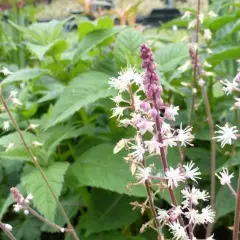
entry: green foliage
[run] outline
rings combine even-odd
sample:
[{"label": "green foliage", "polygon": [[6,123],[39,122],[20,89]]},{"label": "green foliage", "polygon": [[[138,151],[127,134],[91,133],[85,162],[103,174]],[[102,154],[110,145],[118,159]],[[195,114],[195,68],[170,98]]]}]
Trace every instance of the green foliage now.
[{"label": "green foliage", "polygon": [[[71,116],[82,107],[94,102],[99,99],[107,97],[113,94],[109,88],[108,84],[109,76],[103,73],[99,72],[90,72],[81,75],[72,80],[72,81],[68,87],[66,87],[61,97],[59,98],[54,107],[50,118],[45,126],[47,128],[65,120]],[[68,97],[71,96],[71,98]]]},{"label": "green foliage", "polygon": [[[104,16],[92,21],[84,16],[67,19],[63,21],[35,22],[34,17],[30,18],[28,10],[22,8],[15,17],[13,11],[9,11],[8,22],[0,21],[0,70],[5,66],[14,73],[6,77],[0,72],[0,78],[3,96],[6,100],[10,91],[16,90],[23,106],[15,106],[7,101],[14,118],[18,123],[25,139],[64,208],[82,240],[156,240],[156,235],[148,231],[138,237],[140,226],[152,217],[148,209],[142,217],[138,210],[132,211],[129,202],[137,201],[141,203],[147,198],[144,186],[135,186],[127,190],[126,185],[135,180],[123,158],[128,154],[125,150],[117,154],[113,154],[113,148],[120,139],[132,137],[135,130],[118,126],[115,118],[111,118],[111,109],[115,104],[108,99],[116,93],[108,87],[109,78],[117,76],[118,72],[128,65],[133,65],[140,73],[142,60],[138,57],[140,45],[145,41],[153,48],[161,83],[163,87],[162,98],[171,104],[180,106],[180,110],[173,127],[178,127],[182,123],[185,127],[188,123],[192,97],[191,86],[193,80],[192,67],[183,70],[179,68],[189,60],[189,51],[187,42],[179,42],[189,36],[195,36],[192,30],[187,30],[188,23],[196,16],[196,10],[189,9],[192,15],[189,20],[179,18],[163,24],[158,28],[146,28],[140,31],[138,27],[118,26],[114,23],[114,17]],[[56,233],[56,229],[40,222],[34,217],[13,213],[12,206],[14,201],[8,189],[15,185],[25,197],[30,191],[34,196],[31,206],[43,216],[65,228],[66,223],[38,169],[32,166],[31,159],[12,124],[9,131],[0,131],[0,219],[13,225],[13,233],[17,239],[28,240],[46,239],[62,234],[59,238],[72,239],[68,233]],[[240,50],[238,43],[240,30],[239,11],[236,6],[229,12],[226,5],[219,8],[219,17],[211,18],[206,13],[199,36],[199,56],[206,73],[205,81],[214,123],[223,126],[227,121],[232,125],[239,125],[239,110],[229,111],[233,104],[234,100],[225,96],[219,79],[231,79],[236,75],[238,64],[235,60],[240,58]],[[210,189],[210,165],[211,157],[209,128],[207,121],[206,112],[200,89],[197,87],[193,126],[195,136],[194,147],[182,149],[186,162],[193,160],[204,176],[199,185],[201,189]],[[217,226],[223,223],[231,227],[235,204],[235,200],[228,188],[217,184],[216,203]],[[217,144],[217,173],[225,166],[232,171],[239,169],[239,142],[222,150]],[[167,148],[166,152],[169,166],[176,167],[181,161],[178,148]],[[164,207],[171,203],[168,191],[160,191],[155,199],[158,207]],[[147,158],[147,164],[153,163],[156,169],[162,170],[161,162],[155,155]],[[204,41],[203,29],[209,29],[213,32],[212,40]],[[0,111],[0,128],[9,119],[7,113]],[[30,122],[39,125],[36,129],[28,129]],[[125,14],[134,13],[138,4],[130,9]],[[179,191],[175,190],[178,204],[181,200]],[[39,148],[32,145],[34,140],[42,144]],[[12,141],[14,146],[10,151],[5,150]],[[76,24],[78,29],[68,30]],[[7,238],[2,234],[1,239]],[[234,185],[236,187],[236,173]],[[177,31],[171,30],[179,27]]]},{"label": "green foliage", "polygon": [[85,225],[86,229],[86,234],[88,235],[101,232],[119,228],[125,225],[131,224],[137,219],[138,215],[136,211],[132,211],[129,203],[132,199],[124,195],[120,195],[115,193],[94,188],[88,203],[89,209],[85,219],[86,223]]},{"label": "green foliage", "polygon": [[[42,214],[47,218],[52,221],[54,220],[55,212],[56,214],[57,204],[40,173],[38,169],[33,169],[31,167],[26,169],[26,171],[22,178],[22,183],[24,188],[27,193],[32,193],[34,197],[33,202],[36,207],[40,212]],[[64,175],[69,165],[68,163],[63,163],[57,162],[50,165],[46,168],[42,169],[56,195],[57,199],[60,196],[63,185],[64,179]]]},{"label": "green foliage", "polygon": [[138,196],[146,196],[145,189],[141,186],[133,188],[132,192],[127,191],[125,187],[127,182],[133,181],[133,178],[130,173],[126,164],[122,160],[126,153],[123,152],[115,155],[114,156],[113,151],[114,145],[110,144],[101,144],[90,149],[79,157],[76,162],[72,167],[72,170],[80,184],[87,185],[95,187],[99,187],[116,192],[121,193]]},{"label": "green foliage", "polygon": [[123,31],[117,36],[114,51],[114,56],[116,61],[119,66],[127,66],[125,65],[130,64],[133,66],[140,63],[139,54],[140,45],[142,44],[144,40],[142,34],[139,32],[130,28]]}]

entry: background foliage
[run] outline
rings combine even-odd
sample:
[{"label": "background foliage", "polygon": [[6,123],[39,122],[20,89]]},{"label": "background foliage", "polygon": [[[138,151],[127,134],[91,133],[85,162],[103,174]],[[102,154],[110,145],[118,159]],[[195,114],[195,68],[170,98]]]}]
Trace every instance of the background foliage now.
[{"label": "background foliage", "polygon": [[[109,89],[108,80],[129,64],[134,65],[140,70],[139,49],[141,43],[147,42],[153,47],[161,81],[164,88],[164,96],[170,102],[179,105],[181,110],[176,124],[188,122],[191,99],[191,91],[188,86],[192,79],[191,66],[184,72],[179,69],[189,58],[188,45],[180,41],[183,37],[192,35],[191,31],[186,30],[187,20],[177,19],[162,25],[158,28],[147,28],[143,31],[129,26],[116,26],[112,17],[105,16],[93,21],[83,17],[74,19],[77,29],[70,32],[65,30],[73,23],[68,21],[34,22],[35,11],[29,7],[17,11],[13,10],[8,15],[8,21],[0,21],[0,67],[7,67],[14,73],[8,77],[0,76],[3,94],[7,96],[10,90],[18,90],[23,107],[12,107],[13,113],[21,128],[25,129],[30,123],[39,124],[38,128],[31,132],[23,132],[28,144],[35,140],[44,144],[39,148],[31,147],[50,182],[75,226],[81,239],[92,240],[98,239],[133,240],[156,239],[155,234],[150,230],[140,235],[138,230],[149,216],[141,215],[139,211],[132,211],[129,202],[142,201],[146,195],[144,188],[137,187],[128,192],[125,187],[128,182],[133,180],[129,170],[123,159],[124,153],[113,155],[114,144],[120,139],[131,135],[131,130],[117,127],[116,119],[110,117],[113,104],[108,98],[115,94],[113,90]],[[18,240],[59,239],[71,239],[68,235],[60,234],[32,217],[14,213],[11,207],[13,200],[9,193],[10,186],[18,186],[25,194],[30,192],[34,195],[33,202],[35,209],[49,219],[63,226],[65,222],[56,210],[56,204],[36,169],[32,165],[28,155],[13,127],[8,132],[0,131],[0,218],[14,226],[14,234]],[[212,7],[220,15],[213,19],[206,17],[203,25],[214,33],[214,39],[206,45],[201,37],[201,45],[200,54],[202,62],[207,61],[210,65],[205,70],[209,72],[208,83],[208,92],[215,123],[221,125],[227,121],[239,125],[239,111],[228,111],[233,103],[232,99],[224,96],[219,80],[223,78],[232,78],[236,73],[238,66],[236,59],[240,58],[239,36],[240,26],[239,18],[240,14],[239,4],[229,5],[228,1],[217,6],[217,0]],[[203,174],[202,188],[210,188],[210,140],[204,105],[199,92],[197,96],[197,105],[194,117],[195,146],[186,150],[186,157],[196,162]],[[234,199],[227,188],[217,186],[216,201],[217,221],[215,225],[216,237],[227,234],[233,223]],[[233,169],[240,164],[239,159],[240,154],[238,142],[234,145],[223,149],[217,147],[217,169],[226,166]],[[177,151],[169,149],[168,157],[170,164],[175,167],[179,162],[180,157]],[[168,205],[168,195],[163,193],[159,195],[158,206]],[[4,152],[9,142],[15,142],[15,148],[8,152]],[[3,111],[0,115],[0,124],[8,118]],[[182,26],[177,31],[173,31],[172,26]],[[211,48],[212,53],[207,53],[206,48]]]}]

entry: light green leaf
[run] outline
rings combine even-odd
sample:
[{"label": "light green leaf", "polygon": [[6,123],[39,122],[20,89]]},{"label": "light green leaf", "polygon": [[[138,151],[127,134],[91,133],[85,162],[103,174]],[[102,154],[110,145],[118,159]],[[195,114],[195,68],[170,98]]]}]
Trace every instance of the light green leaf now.
[{"label": "light green leaf", "polygon": [[[32,168],[32,172],[28,173],[22,177],[22,183],[24,188],[27,193],[32,193],[34,197],[33,199],[33,203],[40,213],[53,222],[57,208],[57,204],[52,195],[41,175],[38,169]],[[69,164],[65,162],[55,162],[47,168],[44,168],[43,171],[48,179],[49,183],[58,198],[60,196],[64,180],[64,176]]]},{"label": "light green leaf", "polygon": [[115,45],[114,50],[114,59],[115,57],[117,63],[121,66],[125,66],[128,64],[135,65],[140,62],[140,57],[139,59],[140,51],[140,46],[144,41],[143,35],[138,31],[131,28],[130,28],[123,31],[117,36]]},{"label": "light green leaf", "polygon": [[87,53],[98,45],[100,44],[107,39],[113,36],[123,29],[123,27],[121,26],[115,26],[114,28],[108,29],[98,30],[88,33],[82,41],[80,42],[77,53],[77,57],[80,55],[86,54]]},{"label": "light green leaf", "polygon": [[160,71],[164,72],[175,71],[177,66],[183,63],[183,60],[188,57],[189,57],[188,48],[189,47],[185,44],[181,43],[175,43],[173,44],[168,44],[163,47],[162,47],[156,51],[154,55],[155,55],[156,62],[159,66]]},{"label": "light green leaf", "polygon": [[132,223],[137,219],[138,215],[137,211],[132,211],[132,206],[131,208],[130,202],[134,200],[129,197],[130,196],[123,195],[100,189],[93,189],[89,202],[88,206],[88,210],[86,224],[87,235],[100,232],[119,228],[124,225],[128,225]]},{"label": "light green leaf", "polygon": [[27,69],[22,69],[18,71],[13,73],[3,80],[1,84],[6,84],[18,81],[24,81],[37,78],[41,76],[41,75],[45,75],[49,74],[49,71],[45,69],[33,68],[25,68]]},{"label": "light green leaf", "polygon": [[123,159],[127,153],[121,152],[117,154],[113,154],[113,150],[114,146],[110,144],[101,144],[90,149],[78,157],[76,161],[77,162],[72,165],[71,169],[75,175],[79,182],[79,183],[87,186],[98,187],[109,190],[117,192],[121,194],[125,194],[139,196],[146,196],[145,188],[143,186],[139,186],[133,187],[131,192],[127,191],[125,187],[127,183],[135,181],[130,172],[128,166]]},{"label": "light green leaf", "polygon": [[50,118],[46,124],[45,123],[45,128],[48,128],[56,124],[65,120],[71,116],[82,107],[94,102],[99,99],[107,97],[112,95],[113,91],[109,89],[108,80],[109,82],[109,76],[103,73],[99,72],[91,72],[82,74],[77,77],[73,80],[71,82],[68,87],[66,87],[63,93],[56,103],[51,114]]},{"label": "light green leaf", "polygon": [[44,56],[47,55],[54,56],[54,57],[60,54],[65,50],[67,49],[68,45],[66,41],[67,40],[62,39],[58,39],[47,45],[39,45],[31,43],[26,43],[26,44],[28,48],[33,54],[37,56],[37,57],[40,61],[43,60]]},{"label": "light green leaf", "polygon": [[236,18],[236,16],[232,15],[224,15],[226,16],[222,16],[215,18],[214,19],[209,21],[206,25],[206,27],[210,29],[212,31],[216,31],[222,27],[230,22],[234,21]]},{"label": "light green leaf", "polygon": [[232,59],[236,59],[240,58],[240,47],[238,46],[233,46],[224,49],[213,54],[209,57],[207,59],[208,62],[214,64],[218,63],[223,60]]}]

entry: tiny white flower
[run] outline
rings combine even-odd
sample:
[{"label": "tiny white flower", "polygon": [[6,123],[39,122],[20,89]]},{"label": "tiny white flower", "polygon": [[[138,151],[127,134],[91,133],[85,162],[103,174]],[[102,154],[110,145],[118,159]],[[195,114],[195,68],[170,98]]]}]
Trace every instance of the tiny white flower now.
[{"label": "tiny white flower", "polygon": [[230,185],[231,183],[231,179],[232,177],[233,179],[234,175],[232,172],[230,175],[227,168],[223,168],[223,169],[218,175],[216,172],[216,176],[219,178],[221,185],[226,185],[224,184]]},{"label": "tiny white flower", "polygon": [[10,70],[5,67],[3,67],[3,68],[0,72],[3,73],[4,76],[7,76],[13,74],[13,72],[9,71]]},{"label": "tiny white flower", "polygon": [[134,160],[138,161],[142,161],[144,157],[145,149],[143,145],[142,145],[140,141],[137,140],[136,143],[136,145],[133,144],[130,148],[131,149],[136,150],[129,154],[130,158],[131,156]]},{"label": "tiny white flower", "polygon": [[219,142],[221,142],[221,147],[223,148],[226,144],[230,144],[230,145],[232,144],[232,140],[236,140],[237,138],[236,134],[238,131],[236,126],[230,127],[229,126],[227,122],[224,127],[221,127],[217,125],[217,126],[220,130],[214,132],[220,134],[221,135],[214,137]]},{"label": "tiny white flower", "polygon": [[148,150],[150,154],[160,154],[160,151],[161,143],[159,143],[156,139],[156,137],[154,137],[150,140],[144,141],[144,143]]},{"label": "tiny white flower", "polygon": [[28,128],[30,129],[34,129],[38,127],[39,125],[40,124],[35,124],[31,123]]},{"label": "tiny white flower", "polygon": [[130,125],[131,125],[131,120],[129,119],[121,119],[120,121],[119,119],[120,126],[122,126],[126,128],[127,127]]},{"label": "tiny white flower", "polygon": [[172,126],[171,125],[165,122],[163,122],[161,128],[161,133],[164,135],[170,133],[172,133],[170,132],[174,129],[170,127]]},{"label": "tiny white flower", "polygon": [[197,179],[200,179],[199,175],[201,175],[200,171],[199,173],[199,168],[197,167],[194,168],[195,163],[192,162],[192,160],[189,164],[188,162],[187,165],[183,165],[183,166],[185,169],[185,177],[188,178],[189,178],[194,181],[197,182],[196,178]]},{"label": "tiny white flower", "polygon": [[218,15],[213,11],[209,11],[208,14],[209,17],[212,18],[216,18]]},{"label": "tiny white flower", "polygon": [[3,127],[2,127],[4,131],[8,131],[10,129],[10,125],[9,121],[4,121],[3,123]]},{"label": "tiny white flower", "polygon": [[190,146],[194,145],[192,144],[191,143],[194,138],[195,137],[191,134],[192,128],[193,127],[188,126],[184,129],[182,128],[182,124],[181,122],[180,129],[177,130],[178,135],[176,136],[176,140],[180,142],[181,144],[181,146],[186,146],[186,144],[190,145]]},{"label": "tiny white flower", "polygon": [[62,228],[59,230],[63,233],[66,231],[64,230],[66,229]]},{"label": "tiny white flower", "polygon": [[126,147],[129,141],[128,139],[121,139],[116,145],[114,148],[113,153],[115,154],[122,150],[125,146]]},{"label": "tiny white flower", "polygon": [[34,147],[39,147],[43,145],[43,144],[37,141],[33,141],[32,144]]},{"label": "tiny white flower", "polygon": [[25,216],[26,215],[30,214],[29,213],[29,212],[26,208],[24,211]]},{"label": "tiny white flower", "polygon": [[16,90],[12,90],[11,92],[10,90],[9,98],[16,98],[16,97],[18,93],[18,91]]},{"label": "tiny white flower", "polygon": [[169,147],[177,146],[177,144],[176,140],[171,132],[167,132],[169,133],[164,134],[163,144],[160,146],[166,147],[171,146]]},{"label": "tiny white flower", "polygon": [[171,121],[175,121],[175,116],[178,115],[179,107],[180,106],[175,106],[171,105],[165,109],[164,117],[169,120]]},{"label": "tiny white flower", "polygon": [[168,187],[172,188],[177,187],[178,187],[179,183],[180,182],[185,180],[185,178],[182,174],[179,168],[173,169],[175,168],[170,167],[165,173],[165,178],[168,182]]},{"label": "tiny white flower", "polygon": [[189,19],[191,15],[191,12],[187,11],[182,15],[182,17],[180,18],[185,19]]},{"label": "tiny white flower", "polygon": [[158,214],[157,219],[161,221],[165,221],[169,219],[169,216],[167,211],[163,209],[158,209],[157,212],[157,216]]},{"label": "tiny white flower", "polygon": [[178,70],[182,72],[185,72],[191,65],[191,61],[189,60],[187,60],[182,66],[178,67]]},{"label": "tiny white flower", "polygon": [[233,81],[234,82],[231,82],[225,79],[223,82],[223,80],[219,81],[223,84],[223,90],[226,94],[227,95],[231,94],[238,86],[237,82]]},{"label": "tiny white flower", "polygon": [[170,229],[170,231],[173,235],[174,238],[172,239],[181,240],[189,240],[188,236],[184,227],[181,226],[180,223],[176,222],[172,222],[174,223],[169,223],[168,225]]},{"label": "tiny white flower", "polygon": [[143,135],[147,132],[148,132],[152,133],[154,129],[154,127],[153,127],[155,123],[152,121],[148,121],[150,120],[143,119],[143,120],[136,124],[136,125],[139,130],[141,134],[142,135]]},{"label": "tiny white flower", "polygon": [[200,87],[204,86],[205,82],[201,77],[198,82],[198,83]]},{"label": "tiny white flower", "polygon": [[4,226],[8,231],[12,231],[13,227],[9,224],[4,224]]},{"label": "tiny white flower", "polygon": [[14,204],[14,206],[13,204],[14,212],[20,212],[20,211],[22,208],[22,206],[18,204]]},{"label": "tiny white flower", "polygon": [[13,104],[20,105],[20,106],[23,105],[18,98],[11,98],[11,102],[12,100]]},{"label": "tiny white flower", "polygon": [[115,98],[110,98],[111,100],[115,102],[117,106],[122,102],[124,101],[121,95],[120,94],[114,97]]},{"label": "tiny white flower", "polygon": [[184,213],[185,216],[187,216],[185,217],[189,219],[189,223],[196,223],[196,221],[198,217],[199,211],[194,209],[188,209],[190,210]]},{"label": "tiny white flower", "polygon": [[172,28],[172,29],[175,33],[178,29],[178,26],[177,25],[173,25]]},{"label": "tiny white flower", "polygon": [[137,180],[138,178],[139,183],[145,183],[146,179],[147,181],[151,173],[152,169],[149,167],[144,168],[140,167],[138,167],[137,170],[136,175],[135,173]]},{"label": "tiny white flower", "polygon": [[116,107],[112,109],[113,113],[111,117],[112,118],[113,117],[117,117],[117,119],[121,119],[119,118],[123,116],[123,113],[126,108],[127,107]]},{"label": "tiny white flower", "polygon": [[30,193],[29,193],[26,198],[27,200],[31,201],[33,199],[33,195]]},{"label": "tiny white flower", "polygon": [[206,41],[210,41],[212,38],[212,32],[208,29],[204,29],[204,38]]},{"label": "tiny white flower", "polygon": [[213,223],[215,218],[215,212],[210,208],[212,207],[208,206],[202,209],[202,214],[201,212],[202,217],[205,221],[205,223]]},{"label": "tiny white flower", "polygon": [[6,152],[7,152],[13,149],[14,145],[14,143],[10,142],[7,147],[5,151]]},{"label": "tiny white flower", "polygon": [[194,28],[196,26],[197,22],[197,20],[195,19],[191,21],[188,25],[188,29]]}]

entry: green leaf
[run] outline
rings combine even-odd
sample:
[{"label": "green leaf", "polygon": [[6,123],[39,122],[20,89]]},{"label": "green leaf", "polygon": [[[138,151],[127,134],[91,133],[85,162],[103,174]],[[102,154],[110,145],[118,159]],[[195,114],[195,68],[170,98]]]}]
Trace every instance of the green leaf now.
[{"label": "green leaf", "polygon": [[222,16],[212,19],[214,20],[210,20],[207,24],[207,28],[208,28],[212,31],[216,31],[222,27],[230,22],[234,21],[236,18],[236,16],[234,15],[224,15],[226,16]]},{"label": "green leaf", "polygon": [[108,80],[109,80],[109,76],[103,73],[99,72],[90,72],[88,73],[82,74],[77,77],[73,80],[71,82],[68,87],[66,87],[63,93],[56,103],[51,114],[50,118],[46,124],[44,128],[48,128],[56,124],[65,120],[71,116],[82,107],[94,102],[99,99],[107,97],[112,95],[113,91],[109,89]]},{"label": "green leaf", "polygon": [[[28,173],[22,177],[22,183],[24,188],[27,193],[32,193],[34,197],[33,202],[35,206],[39,211],[43,215],[53,222],[57,207],[57,204],[52,195],[41,175],[38,169],[32,168],[32,172]],[[43,171],[47,178],[50,185],[55,193],[57,198],[59,197],[61,192],[64,180],[64,175],[69,165],[68,163],[64,162],[56,162],[51,165],[47,168],[44,168]]]},{"label": "green leaf", "polygon": [[128,196],[124,195],[120,195],[116,193],[111,192],[100,189],[93,189],[88,206],[88,211],[87,215],[86,224],[87,235],[100,232],[119,228],[125,225],[128,225],[132,223],[137,219],[138,215],[137,211],[133,211],[130,202],[134,200]]},{"label": "green leaf", "polygon": [[130,172],[128,166],[122,158],[126,156],[126,152],[123,151],[117,154],[113,154],[113,150],[114,146],[110,144],[101,144],[90,149],[78,157],[76,161],[72,166],[71,169],[78,180],[80,184],[87,185],[85,186],[100,187],[109,190],[130,195],[141,196],[146,196],[145,188],[143,186],[139,186],[133,187],[132,191],[128,192],[125,187],[127,183],[135,181]]},{"label": "green leaf", "polygon": [[42,222],[34,217],[32,216],[30,216],[24,219],[19,219],[15,221],[12,223],[13,227],[13,233],[14,237],[18,240],[40,240],[41,231],[40,231],[42,224]]},{"label": "green leaf", "polygon": [[156,62],[159,66],[160,71],[164,72],[175,71],[177,66],[183,63],[183,60],[189,56],[188,50],[188,46],[186,44],[180,43],[175,43],[171,44],[168,44],[163,47],[162,47],[156,51],[154,55],[155,55]]},{"label": "green leaf", "polygon": [[113,36],[123,29],[123,27],[121,26],[116,26],[116,27],[109,29],[98,30],[88,33],[82,41],[80,42],[77,53],[77,57],[79,57],[79,55],[82,55],[87,53],[98,45],[100,44],[107,39]]},{"label": "green leaf", "polygon": [[240,47],[238,46],[234,46],[232,47],[224,48],[224,49],[211,55],[211,56],[207,58],[207,60],[209,63],[216,64],[223,60],[240,58]]},{"label": "green leaf", "polygon": [[[216,215],[216,219],[218,219],[234,211],[235,210],[236,200],[234,196],[231,192],[228,186],[224,185],[223,187],[222,185],[218,192],[216,198],[215,207]],[[236,189],[237,187],[237,181],[235,177],[232,182],[233,188]]]},{"label": "green leaf", "polygon": [[117,36],[115,45],[114,50],[114,57],[116,60],[117,64],[121,66],[125,66],[128,64],[135,65],[140,62],[140,57],[139,59],[140,51],[140,46],[144,41],[143,35],[138,31],[131,28],[130,28],[123,31]]},{"label": "green leaf", "polygon": [[60,54],[65,50],[67,49],[68,45],[66,41],[67,40],[62,39],[58,39],[47,45],[39,45],[30,43],[26,43],[26,44],[28,48],[33,54],[37,56],[37,57],[40,61],[43,60],[44,56],[47,55],[56,57],[56,56]]},{"label": "green leaf", "polygon": [[6,84],[18,81],[24,81],[37,78],[41,76],[41,75],[45,75],[49,74],[49,71],[44,69],[34,68],[25,68],[27,69],[22,69],[18,71],[13,73],[3,80],[1,84]]}]

